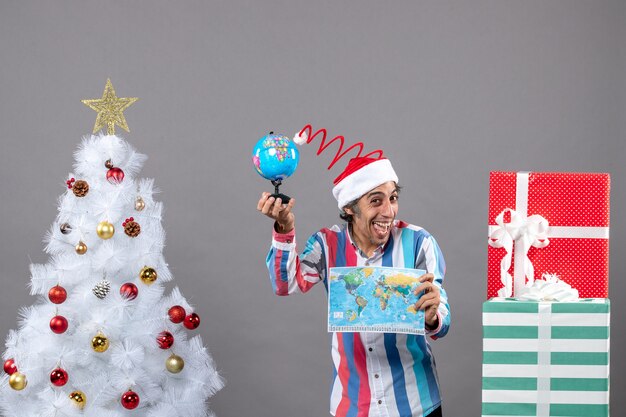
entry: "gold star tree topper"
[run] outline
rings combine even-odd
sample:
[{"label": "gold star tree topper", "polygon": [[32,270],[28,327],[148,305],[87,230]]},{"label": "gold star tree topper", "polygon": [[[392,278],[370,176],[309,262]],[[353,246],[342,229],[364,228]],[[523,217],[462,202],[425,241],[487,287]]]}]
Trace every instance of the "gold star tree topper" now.
[{"label": "gold star tree topper", "polygon": [[107,127],[107,134],[111,135],[115,134],[115,126],[116,124],[129,133],[129,129],[123,111],[139,99],[135,97],[127,98],[118,98],[116,94],[110,79],[107,79],[104,91],[101,99],[92,99],[80,100],[86,105],[97,112],[97,116],[93,131],[94,135],[96,133],[106,125]]}]

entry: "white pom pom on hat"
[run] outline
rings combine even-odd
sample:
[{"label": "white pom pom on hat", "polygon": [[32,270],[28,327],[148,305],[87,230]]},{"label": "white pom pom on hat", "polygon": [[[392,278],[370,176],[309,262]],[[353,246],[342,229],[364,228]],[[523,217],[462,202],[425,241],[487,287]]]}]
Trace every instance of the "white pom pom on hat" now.
[{"label": "white pom pom on hat", "polygon": [[304,131],[300,131],[295,134],[292,140],[295,144],[300,145],[300,146],[306,143],[308,139],[308,135],[306,131],[302,130]]},{"label": "white pom pom on hat", "polygon": [[334,186],[332,190],[334,196],[337,201],[340,210],[352,201],[357,199],[373,189],[389,181],[398,182],[398,178],[389,160],[385,158],[357,157],[351,159],[346,168],[334,181]]}]

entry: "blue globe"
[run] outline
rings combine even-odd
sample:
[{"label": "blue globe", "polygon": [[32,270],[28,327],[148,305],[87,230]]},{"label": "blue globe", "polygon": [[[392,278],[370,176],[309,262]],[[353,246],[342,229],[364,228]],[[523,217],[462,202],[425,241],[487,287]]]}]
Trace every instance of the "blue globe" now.
[{"label": "blue globe", "polygon": [[259,140],[253,149],[252,160],[257,172],[263,177],[268,180],[282,180],[292,175],[296,169],[299,161],[299,152],[296,146],[287,136],[270,133]]}]

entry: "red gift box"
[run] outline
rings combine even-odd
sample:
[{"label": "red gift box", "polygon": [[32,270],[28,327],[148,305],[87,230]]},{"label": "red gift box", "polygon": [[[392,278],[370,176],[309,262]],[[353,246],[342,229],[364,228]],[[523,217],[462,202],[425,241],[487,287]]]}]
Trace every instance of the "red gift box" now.
[{"label": "red gift box", "polygon": [[492,172],[490,176],[488,270],[487,298],[501,296],[508,297],[516,294],[525,285],[547,273],[554,274],[577,290],[581,298],[608,298],[609,238],[609,216],[610,174],[579,173]]}]

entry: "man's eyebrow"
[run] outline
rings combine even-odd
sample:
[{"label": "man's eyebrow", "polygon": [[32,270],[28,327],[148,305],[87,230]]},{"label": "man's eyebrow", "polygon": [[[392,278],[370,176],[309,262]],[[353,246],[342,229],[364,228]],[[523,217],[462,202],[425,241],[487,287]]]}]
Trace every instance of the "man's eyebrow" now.
[{"label": "man's eyebrow", "polygon": [[[386,194],[384,192],[380,191],[373,191],[367,194],[368,199],[369,198],[373,196],[383,196],[383,198]],[[395,188],[390,194],[391,195],[399,193],[399,189]]]}]

